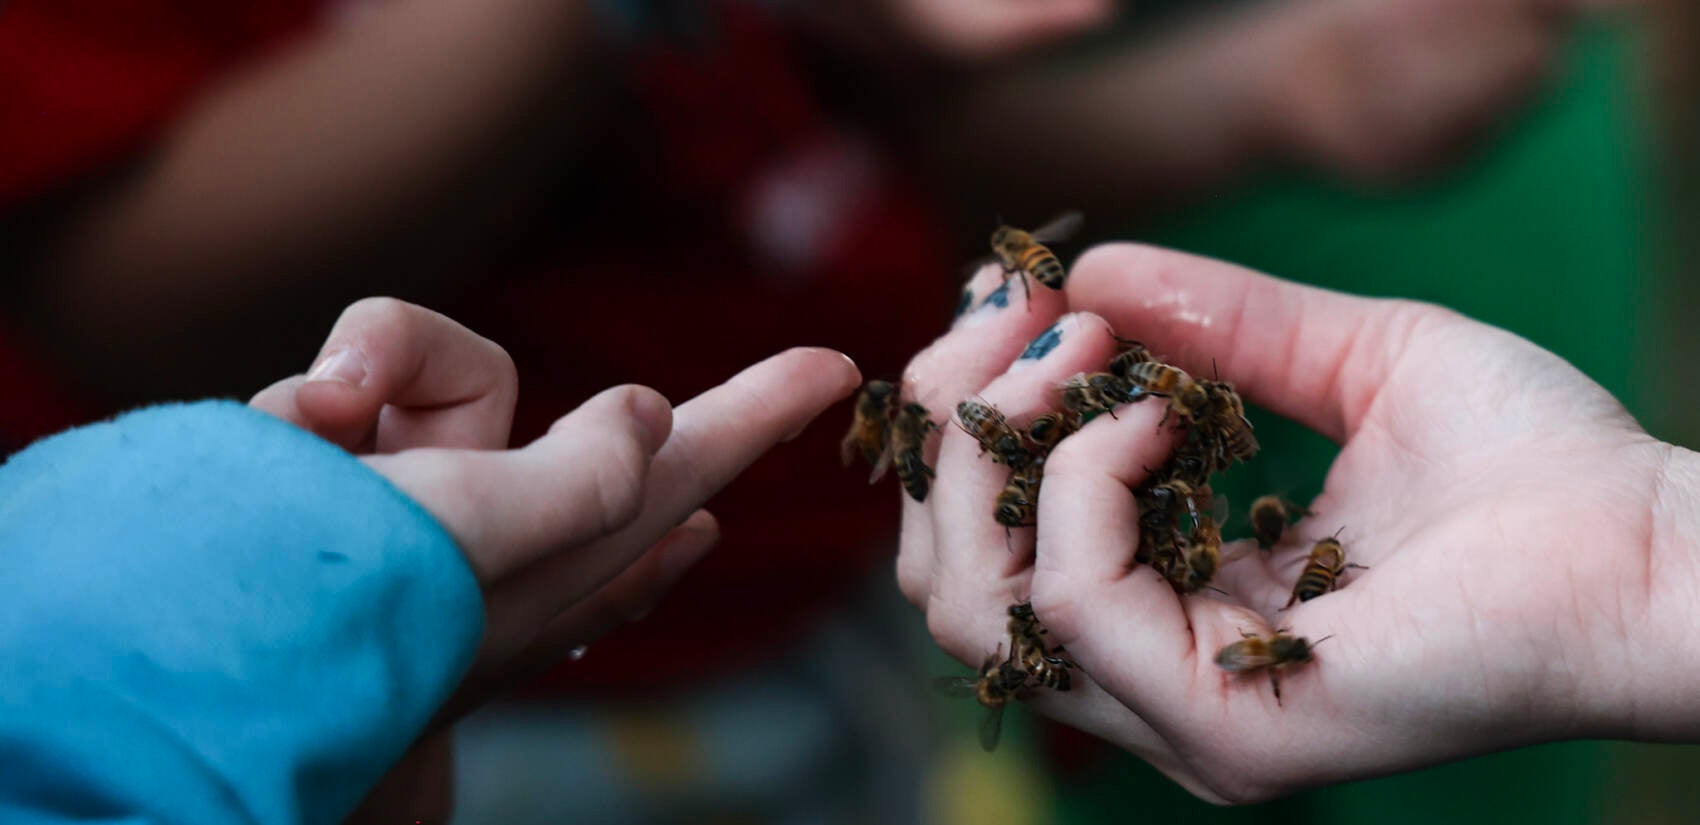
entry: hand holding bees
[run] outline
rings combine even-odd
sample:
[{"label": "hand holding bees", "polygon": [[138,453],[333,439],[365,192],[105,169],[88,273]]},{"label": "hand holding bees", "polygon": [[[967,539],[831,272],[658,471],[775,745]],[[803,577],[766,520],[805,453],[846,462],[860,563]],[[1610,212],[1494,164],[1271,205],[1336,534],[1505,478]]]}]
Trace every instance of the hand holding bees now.
[{"label": "hand holding bees", "polygon": [[[1081,257],[1063,290],[1007,290],[1008,306],[974,309],[910,364],[899,391],[947,427],[920,448],[935,476],[925,502],[905,496],[898,580],[942,647],[980,672],[982,702],[1013,697],[1138,754],[1200,797],[1220,802],[1253,802],[1321,784],[1390,773],[1507,747],[1575,737],[1694,738],[1700,727],[1671,684],[1694,685],[1691,594],[1700,582],[1693,551],[1700,461],[1647,435],[1612,397],[1562,360],[1517,337],[1427,304],[1354,297],[1287,283],[1221,263],[1143,247],[1109,245]],[[1319,498],[1291,511],[1306,515],[1263,551],[1251,540],[1219,544],[1200,588],[1150,562],[1154,475],[1175,479],[1192,431],[1175,425],[1178,395],[1117,399],[1048,452],[1031,529],[1000,524],[992,508],[1013,474],[948,414],[966,399],[995,408],[1016,432],[1056,408],[1071,375],[1100,373],[1123,346],[1117,336],[1133,337],[1190,375],[1232,381],[1247,400],[1313,428],[1343,445]],[[1012,652],[1011,605],[1029,599],[1055,667],[1074,667],[1071,690],[1043,690]],[[969,288],[982,296],[1005,276],[991,266]],[[1210,521],[1194,512],[1191,544]]]}]

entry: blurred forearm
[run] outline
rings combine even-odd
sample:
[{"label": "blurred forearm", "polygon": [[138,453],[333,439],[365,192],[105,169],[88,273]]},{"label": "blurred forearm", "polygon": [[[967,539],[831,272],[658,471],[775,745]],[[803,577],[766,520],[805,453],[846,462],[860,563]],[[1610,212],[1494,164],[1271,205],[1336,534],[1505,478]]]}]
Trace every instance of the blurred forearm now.
[{"label": "blurred forearm", "polygon": [[1260,38],[1244,36],[1256,25],[1252,14],[1240,19],[1200,21],[1172,34],[1129,44],[1113,55],[1084,64],[1021,70],[979,80],[939,113],[931,129],[935,158],[971,197],[1037,215],[1070,207],[1126,212],[1148,209],[1160,201],[1223,182],[1265,153],[1266,119],[1259,82]]},{"label": "blurred forearm", "polygon": [[223,370],[208,359],[235,358],[277,346],[273,335],[303,322],[299,312],[329,312],[356,295],[414,287],[383,278],[399,253],[430,255],[478,219],[473,209],[521,181],[544,152],[561,152],[581,123],[594,33],[587,4],[570,0],[403,0],[324,33],[222,82],[196,100],[151,153],[134,167],[59,213],[24,273],[22,310],[30,325],[82,377],[104,383],[122,401],[143,395],[225,389],[202,377]]}]

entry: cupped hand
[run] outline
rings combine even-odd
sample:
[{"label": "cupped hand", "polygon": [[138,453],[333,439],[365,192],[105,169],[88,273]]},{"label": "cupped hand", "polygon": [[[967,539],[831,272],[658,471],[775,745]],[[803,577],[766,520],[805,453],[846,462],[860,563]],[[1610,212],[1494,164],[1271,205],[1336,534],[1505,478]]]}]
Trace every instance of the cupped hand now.
[{"label": "cupped hand", "polygon": [[[1316,785],[1393,772],[1531,742],[1621,731],[1638,667],[1661,637],[1636,638],[1650,608],[1652,553],[1672,448],[1649,437],[1607,393],[1562,360],[1519,338],[1431,305],[1353,297],[1287,283],[1217,262],[1144,247],[1112,246],[1092,251],[1077,263],[1066,290],[1074,332],[1035,364],[1009,363],[1027,331],[1007,324],[970,343],[956,330],[916,360],[940,377],[977,369],[945,395],[982,394],[1019,418],[1055,402],[1046,389],[1063,375],[1100,367],[1113,348],[1102,323],[1200,376],[1216,367],[1247,399],[1317,430],[1343,446],[1308,517],[1270,554],[1230,543],[1216,585],[1228,593],[1180,596],[1150,568],[1134,565],[1138,509],[1131,491],[1171,450],[1172,433],[1159,432],[1160,398],[1102,415],[1062,443],[1047,461],[1032,565],[1020,535],[1013,555],[990,516],[990,500],[1005,475],[958,432],[943,438],[934,499],[906,513],[903,571],[911,598],[924,592],[929,626],[946,650],[975,665],[1003,639],[1003,608],[1023,596],[1088,677],[1070,693],[1040,692],[1038,709],[1143,756],[1199,796],[1218,802],[1254,802]],[[1286,671],[1279,705],[1264,674],[1228,675],[1213,660],[1243,632],[1267,633],[1278,626],[1322,643],[1313,662]],[[1371,568],[1348,573],[1343,588],[1283,612],[1312,541],[1339,530],[1351,560]]]}]

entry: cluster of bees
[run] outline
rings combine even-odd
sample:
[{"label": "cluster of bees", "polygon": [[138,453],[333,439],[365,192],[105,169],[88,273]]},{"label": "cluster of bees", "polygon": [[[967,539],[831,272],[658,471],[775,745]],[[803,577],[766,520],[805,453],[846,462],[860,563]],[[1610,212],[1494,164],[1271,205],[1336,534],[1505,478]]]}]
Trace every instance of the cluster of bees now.
[{"label": "cluster of bees", "polygon": [[[1102,372],[1076,374],[1057,387],[1057,409],[1035,416],[1023,427],[1013,425],[1001,411],[979,399],[967,399],[956,406],[954,423],[978,441],[982,455],[1009,470],[1006,483],[992,504],[992,518],[1007,531],[1035,524],[1045,461],[1058,443],[1098,415],[1115,416],[1116,407],[1158,397],[1166,405],[1158,430],[1171,423],[1183,434],[1169,460],[1133,492],[1139,507],[1140,542],[1133,555],[1136,563],[1149,565],[1180,594],[1219,589],[1210,585],[1222,563],[1222,530],[1228,503],[1211,492],[1210,477],[1254,456],[1259,446],[1239,395],[1230,383],[1196,378],[1176,366],[1159,361],[1142,343],[1118,337],[1116,352]],[[1026,603],[1008,607],[1009,655],[999,649],[987,657],[974,677],[945,677],[938,686],[951,695],[972,696],[989,710],[980,728],[981,744],[989,751],[997,745],[1003,707],[1041,687],[1065,692],[1070,686],[1069,670],[1079,666],[1045,640],[1046,631]],[[873,467],[870,484],[894,466],[905,491],[917,502],[925,500],[935,475],[922,456],[925,439],[940,426],[921,405],[902,401],[897,387],[888,381],[869,381],[858,398],[854,421],[840,448],[846,467],[859,455]],[[1068,273],[1045,244],[1063,238],[1079,226],[1079,213],[1070,213],[1031,233],[1003,225],[992,235],[992,255],[1006,275],[1061,290]],[[1315,643],[1279,630],[1267,637],[1249,633],[1218,651],[1215,664],[1231,674],[1267,671],[1279,704],[1281,670],[1312,661]],[[1350,565],[1337,535],[1315,542],[1287,606],[1332,592]],[[1273,549],[1293,521],[1313,514],[1271,495],[1256,499],[1248,514],[1260,548]]]}]

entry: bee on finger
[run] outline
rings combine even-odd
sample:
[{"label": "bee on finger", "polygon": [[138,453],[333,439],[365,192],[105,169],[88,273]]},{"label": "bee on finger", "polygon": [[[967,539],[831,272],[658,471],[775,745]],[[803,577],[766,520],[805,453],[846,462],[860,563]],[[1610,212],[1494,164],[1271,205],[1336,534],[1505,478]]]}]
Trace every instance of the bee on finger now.
[{"label": "bee on finger", "polygon": [[1114,408],[1119,405],[1137,401],[1141,397],[1126,380],[1111,373],[1079,373],[1060,384],[1061,402],[1065,413],[1072,426],[1077,429],[1093,416],[1102,413],[1115,417]]},{"label": "bee on finger", "polygon": [[1042,479],[1042,463],[1037,462],[1020,469],[1011,472],[1008,483],[996,498],[994,508],[994,521],[1005,527],[1007,539],[1012,529],[1036,525],[1036,510]]},{"label": "bee on finger", "polygon": [[1078,666],[1070,659],[1062,655],[1063,647],[1049,648],[1043,637],[1048,633],[1033,612],[1029,603],[1018,603],[1009,608],[1008,630],[1012,645],[1012,656],[1039,685],[1061,691],[1070,691],[1071,680],[1068,670]]},{"label": "bee on finger", "polygon": [[1028,441],[1033,445],[1035,453],[1042,457],[1048,455],[1060,441],[1075,431],[1067,414],[1054,412],[1035,417],[1029,424],[1027,432]]},{"label": "bee on finger", "polygon": [[977,399],[970,399],[960,403],[956,409],[958,425],[978,442],[982,454],[991,453],[993,461],[1017,469],[1027,466],[1033,459],[1032,453],[1028,450],[1022,433],[1009,424],[1005,416],[993,406]]},{"label": "bee on finger", "polygon": [[1285,629],[1277,629],[1270,638],[1241,630],[1242,639],[1223,647],[1214,659],[1219,668],[1231,674],[1244,674],[1267,669],[1278,706],[1281,704],[1280,673],[1287,668],[1314,661],[1313,648],[1330,637],[1325,637],[1312,644],[1306,638],[1290,636]]},{"label": "bee on finger", "polygon": [[910,401],[900,408],[892,422],[889,451],[896,469],[896,474],[906,493],[917,502],[925,502],[935,471],[924,462],[923,447],[929,434],[939,429],[939,425],[931,420],[927,408]]},{"label": "bee on finger", "polygon": [[1314,544],[1305,567],[1295,584],[1292,596],[1282,610],[1292,607],[1295,603],[1307,601],[1338,589],[1341,577],[1348,568],[1369,569],[1365,566],[1346,562],[1344,548],[1336,536],[1322,539]]},{"label": "bee on finger", "polygon": [[1128,371],[1127,382],[1143,393],[1168,398],[1168,407],[1159,423],[1160,429],[1172,414],[1183,425],[1189,425],[1205,412],[1210,400],[1205,387],[1180,368],[1154,361],[1133,364]]},{"label": "bee on finger", "polygon": [[934,683],[936,689],[948,696],[976,699],[986,710],[979,728],[979,740],[983,750],[994,751],[1000,738],[1004,706],[1024,695],[1027,685],[1027,676],[1013,656],[1007,659],[1002,658],[1001,644],[997,651],[987,657],[975,677],[939,677]]},{"label": "bee on finger", "polygon": [[1200,518],[1200,504],[1212,502],[1215,496],[1207,484],[1195,486],[1178,478],[1145,487],[1138,496],[1141,509],[1141,525],[1177,525],[1183,510],[1196,524]]},{"label": "bee on finger", "polygon": [[1212,445],[1211,453],[1215,470],[1225,470],[1235,461],[1246,462],[1260,449],[1252,426],[1246,417],[1243,401],[1231,384],[1215,381],[1198,382],[1203,387],[1207,401],[1202,416],[1196,424]]},{"label": "bee on finger", "polygon": [[1315,514],[1275,495],[1264,495],[1253,501],[1250,507],[1249,516],[1259,547],[1267,550],[1278,544],[1287,527],[1295,521]]},{"label": "bee on finger", "polygon": [[891,461],[889,446],[891,418],[898,401],[897,387],[889,381],[871,380],[866,383],[858,396],[850,429],[841,442],[841,461],[848,468],[859,454],[873,468],[868,482],[873,483],[883,476]]},{"label": "bee on finger", "polygon": [[1061,290],[1068,274],[1060,260],[1047,245],[1066,240],[1077,232],[1084,220],[1080,212],[1071,211],[1063,214],[1042,226],[1030,232],[1005,224],[996,228],[990,238],[992,254],[1004,271],[1006,278],[1017,277],[1021,279],[1025,294],[1030,298],[1029,277],[1050,289]]},{"label": "bee on finger", "polygon": [[1129,379],[1132,368],[1136,365],[1156,360],[1141,342],[1112,335],[1119,349],[1108,365],[1107,371],[1125,380]]}]

